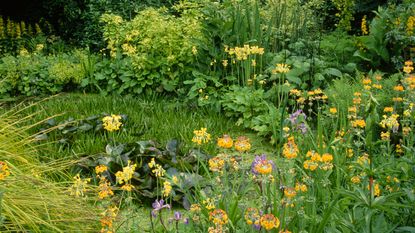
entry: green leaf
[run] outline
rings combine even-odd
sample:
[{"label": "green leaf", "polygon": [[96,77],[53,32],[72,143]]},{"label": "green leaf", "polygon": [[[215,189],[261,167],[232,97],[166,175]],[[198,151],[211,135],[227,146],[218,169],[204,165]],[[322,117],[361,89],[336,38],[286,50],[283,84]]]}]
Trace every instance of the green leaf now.
[{"label": "green leaf", "polygon": [[324,70],[323,73],[326,74],[335,76],[341,78],[342,76],[342,72],[340,70],[333,68],[328,68]]}]

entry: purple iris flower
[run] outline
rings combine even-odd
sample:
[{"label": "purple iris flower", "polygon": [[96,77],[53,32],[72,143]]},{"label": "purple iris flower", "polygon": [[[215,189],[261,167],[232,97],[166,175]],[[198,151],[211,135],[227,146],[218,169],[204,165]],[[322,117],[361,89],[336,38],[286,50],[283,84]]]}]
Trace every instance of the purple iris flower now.
[{"label": "purple iris flower", "polygon": [[179,211],[175,211],[174,214],[174,220],[177,221],[181,220],[182,216],[182,215]]},{"label": "purple iris flower", "polygon": [[164,204],[164,200],[162,198],[160,201],[156,200],[154,201],[156,202],[152,203],[152,207],[153,207],[152,213],[153,217],[156,217],[158,212],[162,210],[163,208],[167,208],[169,209],[172,207],[168,204]]},{"label": "purple iris flower", "polygon": [[303,134],[304,134],[307,132],[307,128],[304,122],[307,118],[306,114],[300,109],[289,115],[288,121],[290,122],[293,128],[299,131]]}]

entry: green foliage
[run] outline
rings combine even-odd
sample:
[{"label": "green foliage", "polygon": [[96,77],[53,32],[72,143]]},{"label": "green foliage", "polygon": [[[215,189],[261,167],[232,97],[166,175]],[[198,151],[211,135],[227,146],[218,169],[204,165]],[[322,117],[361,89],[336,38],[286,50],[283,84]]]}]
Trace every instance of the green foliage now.
[{"label": "green foliage", "polygon": [[54,94],[65,90],[69,90],[75,86],[79,85],[81,81],[85,76],[84,70],[80,61],[82,61],[84,55],[82,51],[78,51],[68,54],[52,55],[46,56],[38,52],[30,53],[26,52],[20,55],[14,56],[9,55],[1,58],[0,65],[0,75],[1,79],[0,86],[0,94],[3,96],[12,96],[21,95],[30,96],[50,94]]},{"label": "green foliage", "polygon": [[410,50],[415,42],[414,37],[414,23],[415,19],[413,15],[415,11],[415,6],[413,3],[399,4],[398,6],[392,5],[386,8],[379,8],[376,14],[378,15],[370,22],[369,33],[367,36],[362,36],[358,38],[358,44],[359,50],[356,51],[355,56],[359,57],[364,63],[365,61],[371,70],[373,68],[380,69],[386,71],[399,70],[403,65],[404,61],[409,60],[414,56]]},{"label": "green foliage", "polygon": [[133,93],[141,93],[144,89],[155,88],[169,92],[178,91],[177,88],[181,85],[183,80],[189,79],[192,69],[192,64],[195,60],[195,56],[197,52],[198,43],[204,39],[201,30],[201,26],[195,15],[191,13],[184,13],[179,17],[175,17],[167,13],[165,9],[157,9],[149,8],[142,11],[131,21],[125,21],[119,16],[106,14],[102,16],[102,21],[106,24],[104,28],[104,37],[107,43],[107,47],[112,58],[119,59],[127,59],[125,61],[130,63],[132,75],[123,81],[124,85],[116,86],[116,81],[110,80],[114,77],[109,78],[108,85],[117,90],[120,88],[119,92],[128,91],[129,87],[133,87]]},{"label": "green foliage", "polygon": [[337,27],[341,29],[346,31],[350,31],[351,29],[351,21],[354,19],[353,16],[355,9],[355,1],[353,0],[332,0],[332,1],[338,10],[340,12],[336,14],[340,19],[338,25],[337,23]]},{"label": "green foliage", "polygon": [[162,195],[160,188],[161,184],[157,182],[157,177],[148,164],[153,158],[157,164],[161,165],[166,172],[170,181],[173,175],[182,180],[180,184],[174,185],[171,195],[173,201],[180,203],[184,201],[184,194],[192,191],[196,186],[200,187],[203,186],[202,177],[195,173],[198,160],[206,162],[209,156],[200,150],[191,150],[186,154],[183,153],[178,140],[172,139],[164,146],[152,141],[140,141],[120,144],[114,143],[108,144],[105,149],[105,153],[101,153],[88,160],[84,160],[80,165],[87,177],[93,175],[95,167],[99,165],[106,165],[110,171],[104,174],[112,183],[115,187],[115,175],[116,171],[120,171],[127,165],[129,160],[133,164],[137,164],[132,183],[135,188],[134,196],[141,202],[150,202],[158,197]]},{"label": "green foliage", "polygon": [[98,228],[96,220],[99,214],[89,201],[93,201],[93,198],[76,198],[68,195],[68,189],[65,182],[59,182],[55,179],[67,178],[71,175],[67,173],[67,169],[76,162],[68,158],[57,161],[53,161],[46,158],[39,160],[39,154],[33,143],[36,139],[36,135],[31,135],[27,132],[41,122],[37,122],[32,124],[28,122],[36,112],[28,116],[22,116],[20,113],[34,106],[23,107],[19,106],[0,113],[0,130],[2,133],[0,136],[0,148],[2,152],[0,155],[0,161],[5,162],[8,166],[10,170],[10,175],[4,179],[0,180],[1,206],[1,214],[2,223],[0,226],[0,231],[13,232],[23,232],[27,231],[34,232],[56,232],[77,231],[80,229],[85,229],[85,231],[93,231]]}]

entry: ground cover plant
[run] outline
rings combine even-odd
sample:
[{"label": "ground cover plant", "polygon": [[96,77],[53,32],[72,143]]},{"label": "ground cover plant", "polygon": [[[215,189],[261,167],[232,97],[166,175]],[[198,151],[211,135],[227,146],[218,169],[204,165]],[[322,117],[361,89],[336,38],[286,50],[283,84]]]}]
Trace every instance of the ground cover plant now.
[{"label": "ground cover plant", "polygon": [[219,2],[206,0],[119,2],[89,0],[57,2],[42,0],[39,10],[28,18],[0,12],[0,45],[0,231],[13,232],[274,232],[282,233],[295,232],[415,232],[415,146],[414,11],[414,1],[331,0],[295,1],[224,0]]}]

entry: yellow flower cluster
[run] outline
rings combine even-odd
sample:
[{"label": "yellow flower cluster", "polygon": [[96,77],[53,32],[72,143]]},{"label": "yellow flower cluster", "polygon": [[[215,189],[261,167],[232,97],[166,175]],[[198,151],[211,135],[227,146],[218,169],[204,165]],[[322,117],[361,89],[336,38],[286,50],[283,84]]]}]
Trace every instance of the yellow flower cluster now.
[{"label": "yellow flower cluster", "polygon": [[172,190],[172,187],[170,182],[166,181],[163,184],[163,188],[162,193],[164,197],[168,197],[170,194]]},{"label": "yellow flower cluster", "polygon": [[0,162],[0,180],[3,180],[10,175],[10,171],[8,166],[5,162],[1,161]]},{"label": "yellow flower cluster", "polygon": [[363,166],[365,164],[370,164],[371,160],[370,162],[369,155],[365,153],[363,155],[358,157],[357,159],[357,163]]},{"label": "yellow flower cluster", "polygon": [[103,125],[104,129],[110,132],[116,131],[119,130],[122,125],[121,118],[122,118],[121,115],[116,115],[112,114],[111,116],[106,116],[102,119],[103,123]]},{"label": "yellow flower cluster", "polygon": [[199,145],[208,143],[210,141],[211,137],[212,136],[208,133],[207,132],[207,128],[202,128],[199,130],[195,130],[193,131],[194,135],[192,139],[192,143],[193,142]]},{"label": "yellow flower cluster", "polygon": [[384,141],[389,141],[390,139],[390,132],[388,131],[384,132],[381,132],[381,139]]},{"label": "yellow flower cluster", "polygon": [[156,163],[154,157],[153,159],[152,157],[151,162],[148,163],[148,165],[150,169],[155,168],[152,171],[152,173],[154,173],[156,177],[162,177],[164,176],[166,171],[164,169],[161,165]]},{"label": "yellow flower cluster", "polygon": [[365,120],[361,119],[357,119],[351,122],[353,128],[359,128],[364,129],[366,126]]},{"label": "yellow flower cluster", "polygon": [[366,21],[367,16],[365,14],[362,19],[361,26],[362,33],[363,35],[367,35],[368,34],[367,23],[367,19]]},{"label": "yellow flower cluster", "polygon": [[70,195],[77,197],[82,196],[84,196],[84,192],[86,191],[87,187],[87,183],[90,182],[91,179],[90,178],[82,179],[80,178],[80,174],[78,173],[74,178],[73,176],[74,182],[70,188]]},{"label": "yellow flower cluster", "polygon": [[290,187],[286,187],[284,190],[284,196],[290,199],[295,197],[297,194],[296,190],[295,189],[295,188]]},{"label": "yellow flower cluster", "polygon": [[118,207],[114,206],[112,207],[108,207],[105,211],[101,213],[101,217],[102,216],[100,220],[101,226],[102,227],[100,233],[112,233],[116,231],[114,231],[113,222],[116,218],[118,213]]},{"label": "yellow flower cluster", "polygon": [[213,172],[221,172],[224,167],[225,163],[225,160],[217,156],[210,159],[209,160],[209,169]]},{"label": "yellow flower cluster", "polygon": [[250,139],[244,136],[239,136],[241,137],[238,137],[235,143],[235,149],[239,152],[243,152],[247,151],[251,149]]},{"label": "yellow flower cluster", "polygon": [[[373,195],[377,197],[380,196],[381,192],[379,184],[374,182],[373,189]],[[370,190],[370,186],[368,184],[367,189]]]},{"label": "yellow flower cluster", "polygon": [[306,170],[314,171],[315,170],[320,167],[320,169],[325,170],[329,170],[333,168],[333,164],[332,163],[333,159],[333,155],[332,155],[328,153],[324,153],[321,157],[317,152],[313,151],[308,151],[306,155],[308,159],[304,161],[303,166]]},{"label": "yellow flower cluster", "polygon": [[295,191],[300,192],[300,191],[303,192],[303,193],[308,191],[308,189],[306,185],[302,183],[297,182],[295,186]]},{"label": "yellow flower cluster", "polygon": [[351,182],[355,184],[359,184],[361,181],[361,180],[360,176],[354,176],[351,178]]},{"label": "yellow flower cluster", "polygon": [[405,64],[404,68],[403,66],[403,71],[408,74],[409,74],[414,70],[413,63],[413,62],[409,60],[410,61],[406,61]]},{"label": "yellow flower cluster", "polygon": [[123,171],[120,171],[116,172],[115,177],[116,175],[116,182],[119,184],[125,184],[120,188],[127,191],[131,191],[132,187],[132,186],[130,183],[131,180],[137,165],[138,164],[131,165],[131,161],[128,161],[128,163],[126,167],[123,167]]},{"label": "yellow flower cluster", "polygon": [[216,225],[224,225],[228,223],[228,217],[225,211],[221,209],[215,209],[215,210],[209,213],[209,220],[213,222]]},{"label": "yellow flower cluster", "polygon": [[114,195],[113,191],[108,180],[103,176],[99,176],[100,179],[98,189],[98,196],[101,200]]},{"label": "yellow flower cluster", "polygon": [[217,145],[222,148],[228,149],[232,147],[233,145],[233,140],[230,136],[225,134],[225,135],[222,136],[224,137],[219,138],[217,142]]},{"label": "yellow flower cluster", "polygon": [[250,225],[254,224],[259,226],[260,224],[260,215],[258,210],[259,209],[250,207],[246,209],[244,216],[245,220],[248,225]]},{"label": "yellow flower cluster", "polygon": [[415,20],[415,16],[410,16],[407,21],[406,28],[407,35],[412,36],[414,32]]},{"label": "yellow flower cluster", "polygon": [[205,207],[207,210],[211,210],[216,208],[214,201],[214,199],[210,198],[208,198],[202,202]]},{"label": "yellow flower cluster", "polygon": [[263,48],[256,46],[245,45],[242,47],[238,47],[230,48],[227,46],[225,46],[225,52],[229,54],[231,56],[235,56],[236,60],[241,61],[247,60],[250,55],[254,55],[258,54],[259,55],[263,55],[264,53],[264,48]]},{"label": "yellow flower cluster", "polygon": [[103,165],[99,165],[95,167],[95,170],[96,174],[100,174],[103,173],[108,170],[107,166]]},{"label": "yellow flower cluster", "polygon": [[282,63],[278,63],[277,65],[276,63],[276,66],[272,71],[273,74],[282,73],[288,73],[290,70],[290,66],[287,64]]},{"label": "yellow flower cluster", "polygon": [[280,222],[278,218],[277,218],[272,214],[266,214],[262,216],[261,215],[260,222],[261,225],[264,229],[269,230],[270,230],[274,228],[278,228],[280,224]]},{"label": "yellow flower cluster", "polygon": [[299,151],[299,150],[296,144],[293,136],[292,136],[288,138],[288,142],[284,144],[283,148],[283,152],[282,153],[285,158],[290,159],[296,158]]},{"label": "yellow flower cluster", "polygon": [[397,114],[391,114],[391,116],[383,115],[383,120],[379,123],[382,128],[391,130],[396,132],[399,127],[399,120],[398,122],[399,115]]}]

